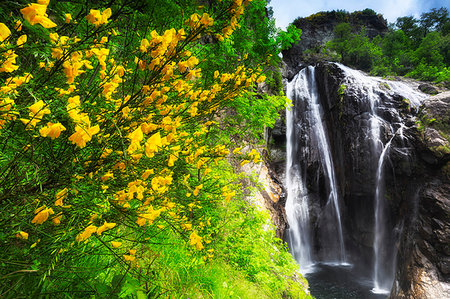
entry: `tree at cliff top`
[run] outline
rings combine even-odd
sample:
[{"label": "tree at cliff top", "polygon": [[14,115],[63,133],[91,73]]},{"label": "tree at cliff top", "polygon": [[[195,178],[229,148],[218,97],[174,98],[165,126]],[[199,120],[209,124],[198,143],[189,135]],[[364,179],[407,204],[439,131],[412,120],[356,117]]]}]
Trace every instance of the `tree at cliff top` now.
[{"label": "tree at cliff top", "polygon": [[374,14],[367,11],[350,13],[342,12],[322,12],[307,18],[294,21],[297,26],[304,26],[303,22],[310,22],[314,24],[318,22],[328,22],[337,23],[334,29],[334,39],[319,49],[311,49],[307,51],[321,53],[322,58],[341,62],[350,66],[378,75],[401,75],[408,76],[418,79],[442,82],[450,82],[450,58],[449,54],[450,36],[450,23],[449,12],[445,7],[422,14],[419,21],[410,16],[398,18],[396,24],[384,35],[370,36],[362,23],[357,21],[356,17],[364,16],[369,17]]},{"label": "tree at cliff top", "polygon": [[[252,91],[266,78],[265,68],[277,62],[277,44],[268,46],[263,38],[273,33],[261,12],[264,0],[209,1],[203,5],[190,1],[59,1],[39,0],[35,3],[9,2],[0,3],[0,161],[0,241],[1,297],[23,297],[184,297],[232,296],[257,297],[306,296],[302,286],[294,281],[296,266],[282,244],[262,229],[268,218],[242,200],[241,186],[226,159],[248,163],[261,163],[258,152],[241,153],[231,142],[223,120],[234,115],[223,113],[232,107],[239,112],[239,101],[255,97]],[[239,32],[256,28],[262,34],[245,46],[234,45]],[[264,22],[252,24],[245,14],[246,10],[254,10]],[[278,109],[281,101],[259,101],[270,111]],[[271,122],[263,119],[253,125],[262,126]],[[264,50],[264,59],[255,54]]]}]

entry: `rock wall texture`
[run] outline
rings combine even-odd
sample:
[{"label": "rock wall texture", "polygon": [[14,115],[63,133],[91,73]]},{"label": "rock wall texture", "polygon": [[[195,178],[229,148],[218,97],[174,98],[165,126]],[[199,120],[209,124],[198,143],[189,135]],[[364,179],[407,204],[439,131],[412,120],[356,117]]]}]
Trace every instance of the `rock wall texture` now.
[{"label": "rock wall texture", "polygon": [[[392,91],[390,87],[381,87],[379,92],[382,102],[377,109],[377,114],[385,121],[384,125],[398,126],[402,123],[402,138],[397,138],[389,128],[381,128],[381,138],[385,143],[392,138],[392,143],[388,160],[385,165],[385,194],[388,204],[387,224],[392,233],[391,248],[396,248],[398,252],[395,262],[395,279],[390,298],[450,298],[450,169],[449,118],[450,92],[442,92],[424,101],[420,110],[412,108],[404,98]],[[369,108],[362,104],[361,95],[349,85],[341,68],[335,64],[323,62],[317,64],[315,73],[326,125],[329,129],[328,135],[343,204],[342,212],[346,245],[353,261],[364,269],[370,269],[372,265],[372,247],[374,220],[374,187],[376,165],[370,158],[370,149],[360,128],[369,121],[367,113]],[[283,138],[285,129],[281,123],[271,131],[269,154],[272,169],[277,173],[278,179],[284,175],[282,153],[284,149]],[[308,186],[312,200],[320,198],[320,192],[325,189],[322,169],[317,169],[318,165],[313,158],[305,162],[310,179]],[[288,58],[288,69],[284,74],[294,74],[301,67]],[[321,211],[315,211],[321,204],[312,204],[312,214],[318,215]],[[312,226],[319,230],[317,218],[312,217]],[[316,242],[316,250],[320,251],[320,242]]]}]

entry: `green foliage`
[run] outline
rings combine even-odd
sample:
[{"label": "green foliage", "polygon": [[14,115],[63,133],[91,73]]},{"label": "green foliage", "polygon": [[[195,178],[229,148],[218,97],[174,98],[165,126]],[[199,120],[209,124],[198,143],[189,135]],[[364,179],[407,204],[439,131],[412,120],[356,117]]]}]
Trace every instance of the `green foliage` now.
[{"label": "green foliage", "polygon": [[[334,39],[329,42],[319,51],[331,60],[338,61],[350,66],[378,75],[400,75],[412,77],[418,79],[439,82],[450,82],[449,70],[450,58],[450,42],[448,9],[442,8],[440,9],[433,9],[428,13],[424,13],[419,20],[411,16],[398,18],[396,24],[397,29],[391,29],[384,37],[378,36],[370,41],[364,29],[355,34],[355,25],[348,22],[339,23],[334,30]],[[361,13],[373,15],[369,10]]]},{"label": "green foliage", "polygon": [[[264,126],[271,126],[285,101],[284,97],[261,95],[254,92],[266,76],[275,94],[280,92],[279,49],[298,37],[298,31],[292,29],[278,42],[273,21],[265,14],[266,1],[254,0],[245,10],[240,1],[212,1],[200,7],[197,1],[146,0],[142,1],[51,1],[46,11],[57,26],[53,29],[30,23],[19,12],[29,1],[0,2],[0,16],[12,33],[1,46],[16,52],[18,69],[0,73],[0,137],[0,247],[0,296],[8,298],[109,298],[206,297],[279,298],[284,295],[303,299],[306,284],[297,272],[297,267],[281,241],[266,229],[268,220],[243,199],[244,191],[226,158],[238,165],[242,157],[231,153],[233,134],[259,140]],[[46,136],[42,131],[56,123],[66,128],[54,136]],[[247,233],[233,240],[227,238],[238,228]],[[93,24],[95,13],[112,12],[100,18],[101,24]],[[15,41],[23,34],[29,38],[21,48]],[[22,32],[14,31],[16,18],[23,22]],[[5,49],[1,53],[0,66],[5,64]],[[70,13],[73,21],[65,22],[65,13]],[[29,82],[19,76],[31,73]],[[10,77],[23,83],[11,84]],[[255,156],[252,163],[259,163]]]},{"label": "green foliage", "polygon": [[292,24],[291,24],[287,27],[286,31],[280,31],[278,34],[277,38],[277,42],[280,46],[280,50],[285,50],[291,47],[292,45],[300,40],[301,32],[301,30],[297,28]]},{"label": "green foliage", "polygon": [[[254,94],[254,97],[239,97],[230,105],[235,109],[235,113],[234,117],[227,118],[224,122],[229,128],[229,133],[233,132],[233,128],[239,128],[240,132],[245,132],[243,136],[244,140],[256,140],[263,141],[262,137],[263,132],[260,128],[268,127],[272,128],[279,116],[278,112],[280,109],[285,107],[286,99],[284,96],[270,96],[266,94],[258,95]],[[239,132],[235,132],[235,134],[239,134]]]}]

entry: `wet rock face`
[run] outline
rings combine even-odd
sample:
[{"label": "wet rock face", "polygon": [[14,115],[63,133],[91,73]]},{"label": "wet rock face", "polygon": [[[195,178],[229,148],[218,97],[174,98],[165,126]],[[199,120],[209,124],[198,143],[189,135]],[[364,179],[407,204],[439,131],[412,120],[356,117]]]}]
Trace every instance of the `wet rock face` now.
[{"label": "wet rock face", "polygon": [[[419,129],[417,124],[421,117],[419,109],[412,106],[402,93],[402,85],[394,86],[387,86],[381,81],[373,87],[380,98],[380,103],[376,109],[376,114],[383,120],[380,126],[380,139],[385,143],[392,139],[389,157],[384,168],[386,179],[386,195],[389,213],[387,220],[394,237],[392,248],[396,247],[398,251],[394,286],[390,298],[450,298],[450,159],[448,133],[442,133],[442,128],[450,128],[449,118],[450,92],[444,92],[423,101],[422,111],[430,118],[436,118],[437,125]],[[358,257],[353,261],[371,268],[374,219],[373,215],[376,165],[371,157],[371,149],[367,140],[370,136],[361,131],[361,127],[370,127],[370,106],[361,100],[365,95],[360,88],[353,86],[340,66],[329,63],[318,63],[315,74],[332,153],[340,195],[343,200],[342,217],[344,221],[344,231],[346,245],[352,257]],[[326,189],[324,185],[323,170],[318,169],[317,153],[309,152],[310,160],[305,161],[310,179],[308,186],[312,198],[320,198],[320,192]],[[315,203],[311,206],[313,223],[317,219],[314,215],[320,213],[320,203]],[[284,132],[281,123],[274,132]],[[300,66],[297,66],[284,74],[294,73]],[[414,87],[419,92],[418,83]]]},{"label": "wet rock face", "polygon": [[391,298],[450,298],[450,184],[449,179],[450,171],[450,153],[440,148],[448,148],[449,144],[442,130],[449,129],[450,92],[443,92],[424,101],[422,108],[426,119],[436,119],[435,129],[432,122],[429,127],[424,128],[422,133],[417,135],[415,142],[415,150],[417,154],[417,160],[415,164],[416,171],[415,175],[418,179],[418,199],[413,205],[409,205],[405,210],[413,216],[407,219],[404,231],[399,243],[399,256],[397,266],[396,280],[391,293]]}]

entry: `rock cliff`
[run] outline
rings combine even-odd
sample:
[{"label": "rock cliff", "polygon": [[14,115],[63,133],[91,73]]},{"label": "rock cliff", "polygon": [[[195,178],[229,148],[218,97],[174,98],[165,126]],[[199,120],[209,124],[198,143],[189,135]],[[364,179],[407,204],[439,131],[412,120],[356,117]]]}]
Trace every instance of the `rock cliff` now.
[{"label": "rock cliff", "polygon": [[309,17],[296,19],[293,23],[296,27],[302,30],[301,41],[287,50],[283,51],[284,62],[289,66],[286,70],[288,71],[287,78],[290,79],[298,72],[303,62],[312,60],[307,52],[318,52],[322,46],[324,46],[326,42],[331,41],[334,37],[334,28],[340,23],[349,23],[354,33],[359,33],[362,28],[365,28],[368,38],[373,38],[379,35],[382,36],[388,32],[387,22],[382,16],[369,9],[365,9],[367,10],[350,13],[342,11],[320,12]]},{"label": "rock cliff", "polygon": [[[387,203],[387,214],[385,219],[391,237],[386,239],[388,247],[399,254],[391,260],[395,267],[395,278],[390,298],[448,298],[450,277],[450,165],[450,147],[448,142],[450,93],[440,93],[423,101],[420,110],[417,102],[413,103],[401,90],[407,85],[418,90],[414,97],[429,97],[419,92],[418,82],[387,82],[380,79],[373,88],[380,99],[375,111],[380,119],[380,139],[385,145],[389,142],[389,158],[384,165],[385,180],[384,193]],[[350,254],[351,261],[360,266],[362,271],[370,271],[373,259],[375,177],[377,165],[371,157],[367,132],[361,131],[361,127],[369,126],[370,119],[369,112],[372,108],[362,101],[364,91],[354,79],[350,80],[344,66],[323,62],[316,65],[315,78],[323,111],[323,118],[326,125],[339,188],[339,194],[343,202],[342,213],[346,246]],[[315,250],[319,256],[326,245],[326,240],[320,240],[317,233],[324,224],[321,220],[321,210],[324,204],[320,199],[326,187],[324,170],[319,166],[317,153],[311,152],[303,158],[308,178],[308,191],[313,203],[311,207],[311,221],[316,235]],[[283,127],[281,124],[272,131],[272,146],[269,153],[279,158],[273,159],[273,167],[283,176],[279,152],[283,150]],[[288,79],[302,67],[291,55],[286,60],[288,67],[286,74]]]}]

